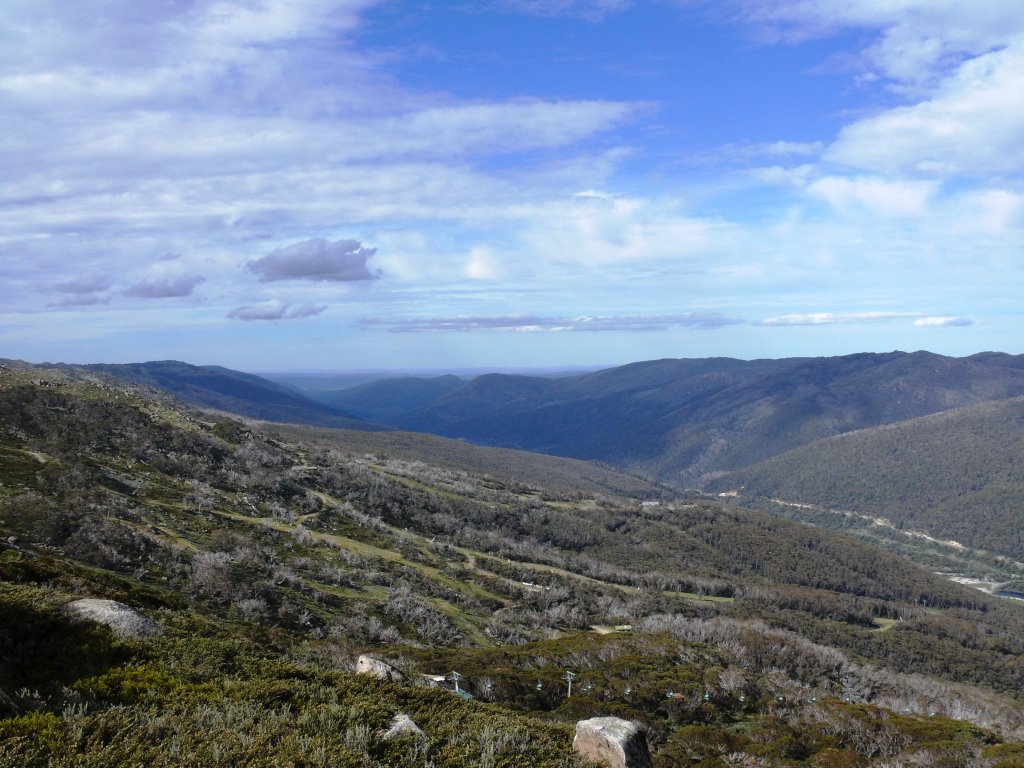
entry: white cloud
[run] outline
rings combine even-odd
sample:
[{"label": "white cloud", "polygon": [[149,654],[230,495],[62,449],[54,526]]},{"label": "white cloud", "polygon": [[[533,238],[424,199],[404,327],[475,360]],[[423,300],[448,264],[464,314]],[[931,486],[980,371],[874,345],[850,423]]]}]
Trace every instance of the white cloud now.
[{"label": "white cloud", "polygon": [[989,189],[971,190],[951,197],[947,205],[946,219],[954,230],[958,229],[967,232],[985,233],[989,235],[1020,236],[1024,218],[1024,194],[1001,188],[987,188]]},{"label": "white cloud", "polygon": [[353,150],[369,156],[376,150],[378,154],[395,157],[405,155],[433,157],[440,156],[453,157],[511,152],[564,146],[623,123],[647,107],[640,103],[587,100],[544,101],[531,100],[505,103],[446,106],[410,112],[367,125],[353,145]]},{"label": "white cloud", "polygon": [[[580,162],[577,144],[627,123],[645,107],[633,103],[593,100],[500,99],[463,101],[447,93],[413,93],[379,72],[374,54],[358,49],[346,36],[370,2],[346,0],[266,0],[260,3],[201,0],[179,3],[13,1],[0,6],[0,112],[6,116],[0,142],[4,171],[0,184],[0,254],[18,255],[0,265],[0,293],[19,297],[8,306],[34,312],[31,292],[50,289],[69,263],[119,276],[128,298],[184,297],[193,288],[179,279],[138,273],[138,266],[178,252],[182,270],[207,275],[206,300],[221,302],[220,314],[251,299],[233,281],[240,254],[267,254],[249,266],[262,281],[339,281],[376,279],[382,266],[393,279],[462,279],[468,271],[478,279],[495,279],[502,265],[498,259],[465,261],[474,244],[448,237],[451,257],[430,253],[377,255],[369,248],[344,258],[328,246],[318,253],[313,244],[388,228],[393,222],[407,230],[426,221],[479,222],[510,202],[543,199],[566,178],[592,180],[612,162]],[[488,167],[493,156],[551,150],[564,149],[545,169],[551,179],[518,168],[518,158],[497,173]],[[315,237],[268,254],[275,245]]]},{"label": "white cloud", "polygon": [[229,318],[247,321],[292,319],[299,319],[319,315],[326,309],[326,305],[306,304],[294,306],[276,299],[272,299],[252,305],[243,306],[233,309],[226,315]]},{"label": "white cloud", "polygon": [[868,0],[859,3],[846,0],[734,0],[733,4],[747,21],[754,23],[768,39],[797,40],[829,35],[843,29],[856,28],[876,31],[879,37],[863,51],[864,66],[882,76],[904,84],[918,85],[932,81],[954,66],[964,57],[976,56],[1008,44],[1024,30],[1024,6],[1016,0],[986,0],[980,3],[968,3],[957,0]]},{"label": "white cloud", "polygon": [[684,313],[675,315],[625,316],[582,316],[569,318],[531,315],[431,317],[403,318],[365,318],[359,321],[360,325],[367,328],[382,327],[394,333],[501,331],[506,332],[645,332],[662,331],[676,326],[703,330],[716,329],[745,322],[740,319],[717,313]]},{"label": "white cloud", "polygon": [[920,216],[927,212],[929,201],[936,192],[937,184],[929,181],[892,181],[879,177],[853,177],[828,176],[814,181],[807,186],[808,193],[824,200],[841,213],[851,213],[866,212],[873,216],[889,217]]},{"label": "white cloud", "polygon": [[[8,312],[38,313],[40,290],[59,300],[53,318],[106,317],[109,330],[159,316],[180,326],[193,317],[251,334],[303,331],[302,323],[242,327],[222,320],[281,320],[320,315],[345,281],[384,276],[369,300],[356,290],[330,319],[341,323],[374,311],[425,324],[476,318],[482,327],[555,330],[685,328],[674,308],[689,306],[691,322],[745,312],[782,324],[884,322],[888,313],[782,313],[817,308],[927,307],[981,317],[961,296],[1013,290],[1024,278],[1019,257],[1024,210],[1020,171],[1020,4],[989,0],[981,8],[945,0],[842,3],[838,0],[787,0],[745,3],[747,15],[791,38],[855,28],[865,42],[861,64],[907,106],[854,116],[835,141],[773,141],[734,145],[680,164],[661,162],[673,149],[668,124],[636,125],[653,109],[644,103],[603,99],[591,89],[582,97],[461,98],[462,82],[441,81],[454,60],[416,75],[431,91],[406,90],[392,75],[408,70],[361,46],[383,34],[352,35],[369,0],[181,0],[149,4],[126,0],[11,0],[0,5],[0,156],[0,288]],[[600,19],[630,4],[619,1],[523,0],[519,11]],[[203,302],[139,302],[124,298],[183,295],[195,288],[166,275],[204,275]],[[908,327],[933,315],[896,313],[890,320]],[[255,279],[273,283],[274,293],[253,294]],[[500,0],[487,0],[474,8],[492,12]]]},{"label": "white cloud", "polygon": [[733,233],[730,223],[720,220],[688,216],[678,200],[591,194],[537,205],[518,206],[509,210],[510,217],[522,221],[515,229],[516,250],[531,255],[541,263],[582,265],[596,269],[608,264],[669,261],[676,262],[691,258],[704,260],[727,247]]},{"label": "white cloud", "polygon": [[917,173],[971,176],[1019,172],[1024,169],[1024,113],[1017,95],[1024,92],[1024,37],[1020,37],[1011,46],[975,57],[965,62],[937,88],[932,96],[913,105],[891,109],[872,117],[855,122],[843,129],[824,157],[830,162],[887,173]]},{"label": "white cloud", "polygon": [[466,275],[470,278],[476,280],[494,280],[502,276],[498,258],[492,249],[481,246],[471,249],[466,269]]},{"label": "white cloud", "polygon": [[747,177],[757,183],[778,186],[798,188],[806,187],[820,172],[816,165],[810,164],[805,164],[798,166],[786,167],[778,165],[755,167],[749,169],[745,172]]},{"label": "white cloud", "polygon": [[914,325],[918,327],[967,327],[977,325],[977,322],[969,318],[953,316],[931,316],[920,318],[914,321]]},{"label": "white cloud", "polygon": [[841,313],[822,312],[820,313],[788,314],[765,318],[759,324],[767,326],[789,326],[850,324],[873,323],[921,317],[921,313],[905,312],[863,312]]},{"label": "white cloud", "polygon": [[246,265],[247,269],[257,274],[262,282],[293,280],[340,282],[362,281],[376,279],[380,275],[368,269],[367,262],[376,252],[376,248],[367,248],[355,240],[343,240],[331,242],[321,238],[316,238],[276,249],[262,258],[251,261]]},{"label": "white cloud", "polygon": [[905,0],[850,2],[843,0],[781,0],[769,3],[758,0],[732,0],[726,5],[761,32],[766,41],[799,41],[852,29],[866,31],[874,37],[860,52],[860,64],[865,81],[880,80],[906,101],[905,105],[880,110],[876,115],[855,120],[841,130],[835,142],[824,151],[823,158],[828,163],[890,176],[911,175],[977,177],[1020,172],[1024,167],[1020,148],[1024,143],[1024,114],[1016,94],[1024,93],[1024,5],[1016,0],[987,0],[983,3],[966,3],[955,0]]}]

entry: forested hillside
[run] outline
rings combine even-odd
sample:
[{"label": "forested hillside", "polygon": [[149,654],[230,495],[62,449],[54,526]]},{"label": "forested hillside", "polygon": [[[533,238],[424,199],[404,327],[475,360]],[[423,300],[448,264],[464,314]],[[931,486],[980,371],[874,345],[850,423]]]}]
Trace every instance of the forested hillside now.
[{"label": "forested hillside", "polygon": [[564,379],[543,379],[494,375],[477,378],[421,410],[387,420],[396,426],[496,445],[604,461],[674,484],[696,484],[720,472],[738,469],[825,437],[926,415],[966,405],[1024,395],[1024,358],[991,353],[955,359],[925,352],[893,353],[823,358],[744,361],[725,359],[651,361]]},{"label": "forested hillside", "polygon": [[309,392],[312,398],[327,405],[369,421],[386,420],[421,408],[460,388],[464,382],[458,376],[449,375],[434,377],[410,377],[390,378],[341,390]]},{"label": "forested hillside", "polygon": [[739,490],[744,496],[774,498],[885,517],[899,528],[924,531],[937,538],[954,540],[972,546],[1024,560],[1024,531],[1020,522],[1024,493],[1024,399],[1016,398],[958,409],[889,426],[855,432],[823,440],[728,475],[709,484],[710,490]]},{"label": "forested hillside", "polygon": [[[391,455],[343,432],[280,432],[175,405],[93,372],[10,364],[0,374],[0,765],[423,765],[571,766],[571,723],[580,718],[618,713],[649,727],[657,765],[872,765],[919,755],[954,766],[984,757],[992,766],[1012,766],[1024,731],[1019,695],[1024,686],[1024,607],[952,583],[872,546],[772,517],[695,498],[628,498],[588,479],[548,489],[510,466],[501,474],[456,468],[454,451],[438,466],[411,441]],[[115,598],[150,615],[162,634],[150,639],[120,639],[101,627],[72,623],[61,607],[83,597]],[[402,684],[367,681],[349,673],[357,655],[369,651],[392,660],[407,678]],[[414,685],[420,673],[447,675],[456,669],[480,703]],[[411,715],[427,732],[422,741],[392,743],[381,734],[398,711]],[[568,699],[560,682],[568,669],[577,673],[578,687]]]}]

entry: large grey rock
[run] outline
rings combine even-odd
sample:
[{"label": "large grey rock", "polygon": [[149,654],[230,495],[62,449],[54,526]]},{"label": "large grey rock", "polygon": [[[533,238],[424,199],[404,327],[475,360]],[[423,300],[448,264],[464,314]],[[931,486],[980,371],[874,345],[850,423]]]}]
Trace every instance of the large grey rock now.
[{"label": "large grey rock", "polygon": [[389,726],[382,735],[383,740],[389,740],[406,737],[421,738],[425,738],[425,734],[413,720],[407,715],[403,713],[398,713],[393,718]]},{"label": "large grey rock", "polygon": [[68,604],[64,607],[65,612],[79,619],[93,621],[110,627],[117,636],[125,638],[138,638],[162,635],[163,631],[155,622],[129,606],[114,600],[98,599],[81,599]]},{"label": "large grey rock", "polygon": [[404,679],[404,675],[395,667],[385,662],[367,655],[362,655],[358,657],[355,672],[358,674],[362,674],[394,682],[400,681]]},{"label": "large grey rock", "polygon": [[607,765],[611,768],[653,768],[645,731],[637,723],[614,717],[601,717],[578,721],[572,749],[586,759]]}]

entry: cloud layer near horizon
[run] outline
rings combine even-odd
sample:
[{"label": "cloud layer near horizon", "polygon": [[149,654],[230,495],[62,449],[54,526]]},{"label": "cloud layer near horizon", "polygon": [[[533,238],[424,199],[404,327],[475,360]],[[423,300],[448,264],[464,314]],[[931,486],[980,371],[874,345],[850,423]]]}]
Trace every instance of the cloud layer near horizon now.
[{"label": "cloud layer near horizon", "polygon": [[420,318],[364,318],[359,323],[365,327],[382,327],[393,333],[456,332],[497,331],[530,333],[539,332],[644,332],[661,331],[675,327],[682,327],[708,330],[741,323],[740,319],[713,313],[696,314],[685,313],[676,315],[640,316],[619,316],[562,318],[531,315],[520,315],[493,317],[471,316]]}]

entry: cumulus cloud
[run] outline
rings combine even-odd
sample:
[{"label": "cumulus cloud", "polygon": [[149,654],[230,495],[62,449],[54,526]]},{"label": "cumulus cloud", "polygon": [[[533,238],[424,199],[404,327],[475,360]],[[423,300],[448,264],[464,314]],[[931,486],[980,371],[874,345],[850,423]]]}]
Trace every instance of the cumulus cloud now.
[{"label": "cumulus cloud", "polygon": [[977,325],[977,322],[969,318],[953,316],[930,316],[920,318],[914,321],[914,325],[918,327],[965,327]]},{"label": "cumulus cloud", "polygon": [[875,216],[894,217],[923,215],[927,210],[928,203],[938,187],[934,182],[907,180],[894,181],[879,177],[853,177],[828,176],[816,180],[808,185],[807,191],[813,195],[825,200],[838,211],[847,213],[863,211]]},{"label": "cumulus cloud", "polygon": [[520,252],[538,256],[551,263],[578,263],[592,267],[617,263],[676,262],[687,257],[703,258],[716,253],[728,243],[733,233],[729,222],[717,219],[688,216],[678,200],[617,196],[587,190],[568,199],[539,204],[521,206],[515,210],[523,222],[514,234]]},{"label": "cumulus cloud", "polygon": [[358,240],[342,240],[331,242],[321,238],[316,238],[276,249],[262,258],[250,261],[246,269],[257,274],[261,282],[298,280],[345,282],[372,280],[380,276],[380,271],[370,271],[366,262],[376,253],[376,249],[364,247]]},{"label": "cumulus cloud", "polygon": [[902,83],[919,83],[927,81],[965,56],[977,55],[1007,45],[1024,27],[1024,7],[1016,0],[987,0],[983,3],[939,2],[935,0],[893,0],[889,2],[850,2],[842,0],[728,0],[729,4],[766,37],[792,41],[831,35],[843,29],[874,30],[878,35],[862,53],[863,64],[869,71]]},{"label": "cumulus cloud", "polygon": [[922,313],[902,312],[869,312],[839,313],[824,312],[820,313],[788,314],[765,318],[758,324],[769,326],[829,325],[843,324],[873,323],[901,319],[920,318]]},{"label": "cumulus cloud", "polygon": [[367,318],[360,321],[362,328],[383,327],[394,333],[496,331],[515,332],[601,332],[616,331],[639,332],[662,331],[674,327],[686,327],[705,330],[719,328],[744,322],[737,318],[715,313],[685,313],[672,315],[624,316],[583,316],[572,318],[565,318],[531,315],[436,317],[428,318]]},{"label": "cumulus cloud", "polygon": [[326,305],[303,304],[295,306],[275,299],[251,305],[235,308],[228,313],[226,317],[246,321],[294,319],[299,319],[318,315],[326,309]]},{"label": "cumulus cloud", "polygon": [[[105,259],[111,273],[124,274],[141,249],[151,249],[155,240],[176,253],[196,254],[197,242],[216,259],[237,258],[239,244],[277,237],[285,244],[345,223],[366,227],[411,220],[457,219],[511,200],[508,176],[491,172],[489,157],[571,146],[626,123],[645,106],[597,99],[540,99],[523,96],[463,99],[446,86],[423,94],[404,88],[373,53],[347,35],[376,0],[200,0],[153,5],[111,0],[98,15],[91,5],[45,0],[0,4],[0,102],[5,116],[3,202],[18,205],[17,216],[5,221],[5,239],[28,243],[36,265],[43,250],[63,251],[54,264],[76,249]],[[366,263],[347,274],[297,275],[301,280],[371,279]],[[290,279],[290,270],[266,264],[263,280]],[[520,199],[535,199],[539,183],[522,184]],[[209,280],[221,281],[215,269],[202,267]]]},{"label": "cumulus cloud", "polygon": [[205,281],[204,277],[195,275],[191,276],[182,276],[145,279],[136,283],[125,290],[124,294],[129,297],[150,299],[159,298],[182,297],[190,295],[196,286]]},{"label": "cumulus cloud", "polygon": [[1024,38],[1023,34],[1013,45],[972,58],[959,66],[956,71],[941,83],[930,97],[912,105],[891,109],[853,123],[842,130],[834,144],[826,151],[825,158],[833,163],[890,173],[922,173],[952,175],[971,175],[1019,172],[1024,169],[1024,158],[1019,148],[1024,144],[1024,111],[1010,94],[1024,93]]},{"label": "cumulus cloud", "polygon": [[933,0],[893,0],[889,2],[848,2],[844,0],[722,0],[769,42],[794,41],[833,35],[845,30],[867,31],[869,43],[856,54],[855,61],[865,83],[877,82],[908,99],[908,104],[883,110],[847,125],[824,155],[827,162],[884,173],[916,173],[967,175],[1019,172],[1024,166],[1019,149],[1024,138],[1024,113],[1011,95],[1024,91],[1024,5],[1016,0],[988,0],[984,3],[937,2]]},{"label": "cumulus cloud", "polygon": [[[875,307],[921,307],[975,316],[968,299],[990,300],[1021,284],[1021,155],[1019,51],[1024,5],[1017,0],[956,3],[949,0],[677,0],[683,24],[694,5],[739,8],[777,41],[853,30],[830,45],[804,48],[800,56],[827,49],[853,55],[866,87],[845,101],[856,111],[832,114],[799,126],[709,155],[705,174],[669,161],[654,175],[650,159],[686,151],[673,106],[646,120],[650,105],[616,100],[617,92],[559,90],[561,100],[531,74],[512,93],[444,79],[456,70],[437,67],[406,89],[393,62],[392,16],[374,18],[381,35],[350,34],[374,0],[198,0],[152,4],[110,0],[95,14],[95,3],[14,0],[0,4],[0,100],[5,117],[4,178],[0,183],[0,288],[9,312],[36,313],[40,296],[83,308],[106,297],[180,295],[166,274],[202,274],[219,318],[284,320],[320,314],[328,292],[348,280],[371,280],[381,267],[395,288],[376,309],[347,312],[422,316],[368,327],[422,332],[479,328],[556,331],[717,327],[713,315],[703,326],[644,316],[701,296],[701,306],[787,324],[877,322],[876,334],[974,335],[914,330],[913,320],[849,314],[781,315],[816,296],[820,307],[847,307],[855,294]],[[472,23],[500,9],[598,20],[632,5],[641,24],[648,3],[627,0],[483,0]],[[249,293],[256,280],[324,288],[324,294]],[[358,237],[381,250],[327,243],[319,250],[309,236],[336,232]],[[535,318],[493,318],[511,307],[539,307]],[[673,54],[658,35],[651,40],[651,60]],[[127,312],[82,314],[117,317],[122,326],[143,324]],[[574,317],[587,307],[631,317]],[[649,97],[669,106],[678,90],[656,91]],[[169,250],[159,265],[140,273],[140,253],[149,261]],[[498,47],[494,64],[503,66],[512,48]],[[151,309],[152,302],[133,300],[127,310]],[[294,304],[258,301],[275,294]],[[711,346],[726,333],[703,335]],[[986,318],[986,335],[1000,327]]]}]

